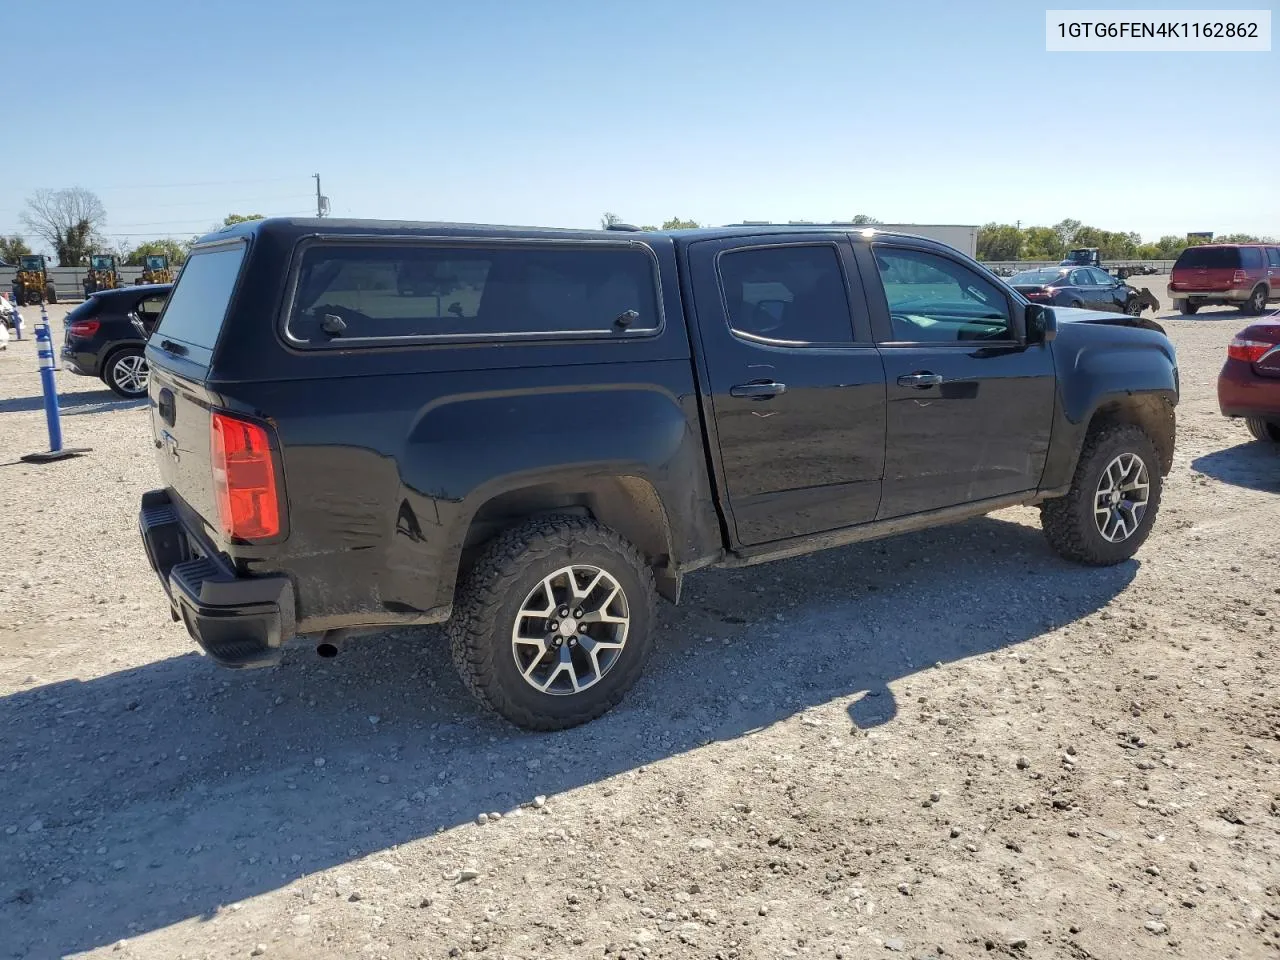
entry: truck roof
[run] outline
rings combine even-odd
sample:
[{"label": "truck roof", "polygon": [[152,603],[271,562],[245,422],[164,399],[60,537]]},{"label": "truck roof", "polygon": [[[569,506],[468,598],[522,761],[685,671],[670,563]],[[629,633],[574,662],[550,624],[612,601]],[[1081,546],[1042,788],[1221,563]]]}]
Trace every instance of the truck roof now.
[{"label": "truck roof", "polygon": [[445,222],[357,219],[276,217],[244,222],[208,233],[196,241],[196,246],[264,232],[279,236],[294,235],[435,237],[444,236],[525,238],[533,239],[591,240],[665,237],[680,245],[703,240],[750,236],[796,235],[844,232],[855,238],[907,238],[945,248],[939,241],[906,233],[881,231],[872,226],[847,223],[779,224],[742,224],[688,229],[646,231],[628,228],[605,230]]}]

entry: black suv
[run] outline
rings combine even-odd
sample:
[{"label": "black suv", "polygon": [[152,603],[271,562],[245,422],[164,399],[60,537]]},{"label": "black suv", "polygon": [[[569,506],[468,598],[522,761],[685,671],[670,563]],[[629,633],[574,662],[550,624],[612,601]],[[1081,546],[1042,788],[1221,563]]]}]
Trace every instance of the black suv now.
[{"label": "black suv", "polygon": [[1062,311],[1030,302],[962,253],[928,239],[834,226],[746,226],[673,232],[581,231],[394,222],[270,219],[227,228],[198,241],[148,347],[152,428],[164,487],[143,496],[139,527],[176,619],[214,660],[233,667],[275,663],[286,640],[308,634],[327,655],[352,631],[447,621],[454,661],[477,699],[521,726],[551,730],[587,721],[615,705],[638,677],[651,648],[655,596],[677,601],[684,576],[705,566],[740,566],[952,522],[1018,504],[1039,504],[1047,540],[1061,555],[1085,564],[1110,565],[1129,559],[1149,535],[1173,456],[1178,380],[1174,348],[1151,320],[1112,312]]},{"label": "black suv", "polygon": [[63,348],[61,354],[64,368],[78,374],[99,377],[113,391],[123,397],[131,399],[146,396],[148,380],[148,368],[143,352],[147,339],[154,329],[172,288],[171,284],[139,285],[94,293],[67,314]]}]

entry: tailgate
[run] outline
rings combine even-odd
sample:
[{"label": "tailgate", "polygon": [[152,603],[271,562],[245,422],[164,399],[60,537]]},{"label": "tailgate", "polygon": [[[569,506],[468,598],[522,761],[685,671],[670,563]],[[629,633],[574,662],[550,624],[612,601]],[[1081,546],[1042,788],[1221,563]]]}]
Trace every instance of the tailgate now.
[{"label": "tailgate", "polygon": [[145,350],[150,370],[151,419],[159,467],[165,486],[203,518],[213,531],[219,527],[211,454],[211,407],[219,405],[222,399],[207,388],[216,347],[233,298],[246,250],[243,240],[197,248],[186,262]]},{"label": "tailgate", "polygon": [[199,380],[204,374],[200,369],[182,369],[183,365],[163,356],[161,351],[149,347],[151,422],[162,483],[205,520],[211,529],[217,529],[218,519],[211,461],[211,408],[217,402]]},{"label": "tailgate", "polygon": [[1171,279],[1178,283],[1181,289],[1211,291],[1225,291],[1232,286],[1234,270],[1219,268],[1188,268],[1177,271],[1177,275]]}]

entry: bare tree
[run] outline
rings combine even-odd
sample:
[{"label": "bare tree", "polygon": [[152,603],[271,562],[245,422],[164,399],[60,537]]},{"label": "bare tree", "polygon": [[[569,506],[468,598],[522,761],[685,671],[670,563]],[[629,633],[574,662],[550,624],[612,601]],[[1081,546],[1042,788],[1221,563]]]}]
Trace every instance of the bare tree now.
[{"label": "bare tree", "polygon": [[106,221],[106,211],[97,195],[81,186],[56,190],[41,190],[27,200],[27,207],[21,216],[23,224],[47,242],[55,251],[60,264],[66,266],[81,265],[87,255],[100,244],[96,234]]},{"label": "bare tree", "polygon": [[602,229],[606,229],[621,222],[621,218],[617,214],[610,212],[605,212],[600,219]]}]

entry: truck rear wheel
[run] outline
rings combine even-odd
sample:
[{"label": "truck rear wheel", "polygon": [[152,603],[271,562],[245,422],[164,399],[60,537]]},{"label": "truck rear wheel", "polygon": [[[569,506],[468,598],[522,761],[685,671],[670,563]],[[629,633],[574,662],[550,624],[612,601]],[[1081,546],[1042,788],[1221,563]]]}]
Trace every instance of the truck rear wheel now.
[{"label": "truck rear wheel", "polygon": [[1159,508],[1163,482],[1156,448],[1145,432],[1133,424],[1113,424],[1091,431],[1086,440],[1067,496],[1045,501],[1041,506],[1042,528],[1052,548],[1066,559],[1093,566],[1114,565],[1132,557],[1147,538]]},{"label": "truck rear wheel", "polygon": [[590,721],[617,705],[638,679],[651,651],[656,591],[652,574],[643,556],[625,538],[589,519],[569,515],[533,519],[503,532],[488,545],[466,575],[448,629],[454,662],[471,693],[484,705],[519,726],[535,730],[562,730]]},{"label": "truck rear wheel", "polygon": [[1270,421],[1265,418],[1246,418],[1246,425],[1251,435],[1256,439],[1263,442],[1280,443],[1280,421]]},{"label": "truck rear wheel", "polygon": [[1260,315],[1265,312],[1267,301],[1267,292],[1265,287],[1261,283],[1253,289],[1247,301],[1240,305],[1241,312],[1247,315]]}]

